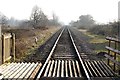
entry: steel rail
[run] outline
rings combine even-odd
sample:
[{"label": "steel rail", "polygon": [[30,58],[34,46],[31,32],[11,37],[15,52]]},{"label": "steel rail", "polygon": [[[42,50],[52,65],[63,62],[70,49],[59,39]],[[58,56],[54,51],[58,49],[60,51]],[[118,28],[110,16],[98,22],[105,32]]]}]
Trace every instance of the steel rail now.
[{"label": "steel rail", "polygon": [[83,68],[85,72],[85,74],[88,80],[91,80],[86,68],[80,55],[80,53],[79,53],[74,41],[71,33],[69,29],[68,30],[69,34],[71,39],[76,52],[78,56]]},{"label": "steel rail", "polygon": [[59,40],[65,28],[63,28],[55,43],[54,46],[53,46],[51,51],[49,55],[44,64],[37,77],[38,78],[40,78],[42,74],[42,73],[44,70],[44,69],[46,66],[52,55],[54,51]]},{"label": "steel rail", "polygon": [[[36,79],[41,78],[43,72],[51,57],[54,51],[59,40],[61,36],[62,35],[65,28],[64,27],[57,39],[51,51],[50,52],[50,53],[44,64],[37,77],[38,78]],[[67,28],[70,38],[74,47],[78,57],[81,63],[86,76],[88,80],[91,80],[86,68],[81,57],[82,56],[80,56],[74,41],[72,36],[70,30]]]}]

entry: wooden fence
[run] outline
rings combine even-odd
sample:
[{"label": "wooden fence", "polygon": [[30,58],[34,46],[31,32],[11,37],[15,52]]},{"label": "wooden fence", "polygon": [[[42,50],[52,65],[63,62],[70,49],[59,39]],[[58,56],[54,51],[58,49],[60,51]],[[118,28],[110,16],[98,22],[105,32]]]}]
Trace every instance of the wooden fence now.
[{"label": "wooden fence", "polygon": [[108,49],[108,54],[105,54],[105,56],[107,59],[107,64],[112,67],[114,71],[118,73],[120,76],[120,39],[110,37],[106,37],[106,40],[108,40],[108,46],[106,46],[107,51]]},{"label": "wooden fence", "polygon": [[8,34],[3,34],[2,37],[2,63],[4,63],[6,61],[11,59],[12,57],[12,60],[15,60],[15,34],[14,34],[6,33]]}]

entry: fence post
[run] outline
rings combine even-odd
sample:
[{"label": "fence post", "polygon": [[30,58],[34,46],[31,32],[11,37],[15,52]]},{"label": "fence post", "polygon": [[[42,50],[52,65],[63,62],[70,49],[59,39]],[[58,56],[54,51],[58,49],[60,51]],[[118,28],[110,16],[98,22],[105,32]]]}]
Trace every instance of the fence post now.
[{"label": "fence post", "polygon": [[[116,64],[114,62],[114,73],[116,70]],[[116,55],[117,53],[115,51],[114,56],[114,60],[116,60]],[[115,40],[115,49],[117,49],[117,42]]]},{"label": "fence post", "polygon": [[[109,40],[109,43],[108,45],[110,48],[111,44],[111,40]],[[110,61],[109,58],[107,63],[110,67]],[[108,50],[108,55],[110,55],[110,50]]]},{"label": "fence post", "polygon": [[15,61],[15,35],[16,34],[12,33],[12,51],[13,61]]},{"label": "fence post", "polygon": [[2,63],[2,45],[1,34],[1,24],[0,26],[0,66]]},{"label": "fence post", "polygon": [[2,35],[2,65],[4,63],[5,59],[5,37],[3,33]]}]

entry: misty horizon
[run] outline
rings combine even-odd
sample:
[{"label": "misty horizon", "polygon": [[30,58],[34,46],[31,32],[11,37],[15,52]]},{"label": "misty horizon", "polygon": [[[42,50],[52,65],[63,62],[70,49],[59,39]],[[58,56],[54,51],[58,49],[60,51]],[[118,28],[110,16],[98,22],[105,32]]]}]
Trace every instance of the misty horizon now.
[{"label": "misty horizon", "polygon": [[106,23],[114,21],[116,21],[118,17],[118,0],[116,1],[112,0],[106,1],[94,1],[96,0],[88,1],[78,1],[80,0],[75,1],[71,0],[72,1],[54,1],[56,0],[48,1],[44,0],[43,2],[43,0],[37,1],[39,0],[32,1],[34,0],[29,1],[25,0],[27,1],[19,0],[21,1],[11,1],[1,0],[0,7],[0,12],[10,19],[13,18],[17,20],[29,20],[30,18],[31,12],[33,7],[36,5],[42,9],[42,10],[48,18],[48,19],[52,19],[52,14],[55,13],[58,17],[60,22],[65,23],[63,24],[68,24],[72,21],[74,21],[78,20],[81,15],[86,15],[88,14],[94,17],[92,18],[98,23]]}]

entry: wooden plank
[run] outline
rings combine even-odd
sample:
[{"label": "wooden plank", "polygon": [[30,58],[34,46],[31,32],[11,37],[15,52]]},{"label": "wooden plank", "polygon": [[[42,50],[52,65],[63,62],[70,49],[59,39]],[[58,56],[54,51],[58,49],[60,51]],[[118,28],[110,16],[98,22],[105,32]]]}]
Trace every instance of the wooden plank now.
[{"label": "wooden plank", "polygon": [[100,72],[99,70],[98,72],[98,70],[94,63],[92,62],[94,61],[90,61],[94,69],[99,76],[99,77],[103,77],[102,76]]},{"label": "wooden plank", "polygon": [[60,77],[60,65],[61,61],[59,59],[58,61],[58,65],[57,72],[57,76],[55,77]]},{"label": "wooden plank", "polygon": [[19,64],[18,65],[18,66],[12,70],[9,74],[10,75],[8,75],[4,78],[8,78],[13,74],[20,68],[23,63]]},{"label": "wooden plank", "polygon": [[114,49],[110,47],[107,46],[105,47],[108,51],[109,50],[116,53],[120,55],[120,51],[116,49]]},{"label": "wooden plank", "polygon": [[85,63],[87,69],[91,76],[92,77],[94,77],[91,71],[88,66],[87,62],[85,60],[84,64]]},{"label": "wooden plank", "polygon": [[0,68],[2,73],[5,73],[3,72],[8,70],[5,70],[14,64],[15,63],[10,63],[12,64],[6,64],[1,66]]},{"label": "wooden plank", "polygon": [[66,59],[65,64],[65,69],[66,77],[68,77],[68,65],[67,67],[68,63],[67,64],[68,61]]},{"label": "wooden plank", "polygon": [[75,58],[75,55],[74,57],[64,56],[66,57],[60,56],[58,57],[53,57],[56,59],[68,59]]},{"label": "wooden plank", "polygon": [[[32,70],[28,74],[31,74],[30,77],[29,77],[30,79],[34,79],[36,75],[40,69],[41,67],[43,65],[40,63],[38,64],[37,62],[36,65],[34,66],[34,68],[32,68]],[[26,76],[25,79],[29,78]],[[34,71],[33,70],[34,70]],[[33,71],[33,72],[32,71]],[[28,76],[29,76],[29,75]]]},{"label": "wooden plank", "polygon": [[64,60],[62,60],[61,72],[61,77],[64,77]]},{"label": "wooden plank", "polygon": [[[107,63],[109,66],[110,64],[110,60],[108,58]],[[111,45],[111,41],[109,40],[108,46],[110,47]],[[109,56],[111,51],[109,50],[108,50],[108,54]]]},{"label": "wooden plank", "polygon": [[120,40],[116,38],[108,37],[106,37],[106,40],[117,41],[115,42],[120,42]]},{"label": "wooden plank", "polygon": [[47,76],[49,69],[51,62],[50,60],[46,68],[44,75],[44,77],[48,77]]},{"label": "wooden plank", "polygon": [[59,54],[55,55],[53,56],[55,57],[67,57],[65,56],[70,57],[74,57],[76,55],[69,55],[65,53],[67,55],[57,55]]},{"label": "wooden plank", "polygon": [[[116,63],[114,63],[114,69],[113,69],[115,73],[116,69]],[[114,59],[115,61],[117,56],[116,55],[118,54],[114,53]],[[117,49],[117,42],[115,42],[115,49]]]},{"label": "wooden plank", "polygon": [[8,66],[10,63],[3,63],[5,64],[1,64],[0,67],[1,68]]},{"label": "wooden plank", "polygon": [[115,73],[109,65],[108,65],[103,61],[101,61],[102,63],[106,65],[106,66],[111,72],[111,74],[112,72],[114,76],[115,74]]},{"label": "wooden plank", "polygon": [[52,55],[54,51],[59,40],[65,28],[63,28],[55,43],[53,47],[52,46],[52,50],[51,50],[49,55],[42,68],[40,72],[37,77],[39,79],[41,77],[42,73],[44,70],[46,66]]},{"label": "wooden plank", "polygon": [[21,64],[22,63],[17,63],[15,66],[10,69],[7,75],[3,74],[5,75],[4,78],[9,78],[9,76],[10,76],[18,69]]},{"label": "wooden plank", "polygon": [[77,77],[77,74],[74,61],[73,59],[72,62],[74,73],[75,76],[73,77]]},{"label": "wooden plank", "polygon": [[82,77],[79,65],[77,60],[76,59],[76,64],[78,73],[78,77]]},{"label": "wooden plank", "polygon": [[57,61],[58,63],[57,59],[55,62],[55,66],[53,72],[53,76],[51,77],[55,77],[57,70],[56,72],[57,68]]},{"label": "wooden plank", "polygon": [[120,66],[120,62],[115,60],[114,59],[114,58],[106,54],[105,53],[105,57],[109,59],[114,63]]},{"label": "wooden plank", "polygon": [[95,75],[95,77],[98,77],[98,75],[89,61],[85,61],[88,63],[89,67],[90,69],[91,67],[91,69]]},{"label": "wooden plank", "polygon": [[4,63],[4,59],[5,47],[5,39],[3,34],[2,37],[2,65]]},{"label": "wooden plank", "polygon": [[105,76],[103,77],[107,77],[103,71],[98,64],[97,61],[93,61],[95,64],[100,73],[101,73],[102,77]]},{"label": "wooden plank", "polygon": [[8,35],[6,34],[7,35],[2,35],[2,63],[5,63],[6,60],[10,58],[11,58],[10,55],[10,38],[6,39],[8,38],[5,39],[5,37]]},{"label": "wooden plank", "polygon": [[49,70],[48,77],[52,77],[53,65],[54,65],[54,61],[53,59]]},{"label": "wooden plank", "polygon": [[72,37],[70,30],[68,29],[69,34],[71,39],[76,52],[80,62],[82,66],[86,76],[88,80],[90,80],[90,77],[84,64],[80,54],[76,46],[73,38]]},{"label": "wooden plank", "polygon": [[29,71],[25,76],[23,80],[24,80],[28,79],[29,80],[28,78],[29,78],[33,71],[36,67],[38,64],[37,62]]},{"label": "wooden plank", "polygon": [[2,74],[4,74],[9,71],[12,67],[15,67],[13,66],[17,63],[12,63],[8,66],[7,67],[3,72],[2,70]]},{"label": "wooden plank", "polygon": [[21,67],[24,63],[23,62],[19,64],[14,70],[9,73],[10,74],[5,77],[6,78],[8,78],[9,80],[10,76],[11,76]]},{"label": "wooden plank", "polygon": [[105,65],[107,64],[103,63],[103,61],[99,61],[102,65],[107,71],[109,74],[109,76],[114,76],[114,75],[111,71],[109,67]]},{"label": "wooden plank", "polygon": [[105,61],[99,61],[102,63],[110,70],[113,75],[115,75],[115,74],[111,67],[104,62]]},{"label": "wooden plank", "polygon": [[12,37],[12,36],[9,32],[8,34],[4,34],[5,37],[3,38],[7,39]]},{"label": "wooden plank", "polygon": [[10,67],[10,63],[5,63],[0,66],[0,67],[2,73],[9,65]]},{"label": "wooden plank", "polygon": [[69,61],[69,65],[70,77],[73,77],[73,75],[72,72],[73,74],[71,66],[71,61],[69,59],[68,63]]},{"label": "wooden plank", "polygon": [[9,77],[11,79],[15,77],[13,76],[16,76],[27,64],[28,63],[23,63],[19,69]]},{"label": "wooden plank", "polygon": [[29,70],[31,70],[31,68],[36,64],[34,63],[31,64],[27,67],[29,68],[26,68],[24,72],[21,74],[19,78],[21,79],[25,77],[28,72],[29,74]]},{"label": "wooden plank", "polygon": [[15,61],[15,35],[16,34],[12,33],[12,49],[11,53],[12,51],[13,61]]},{"label": "wooden plank", "polygon": [[24,72],[31,64],[32,63],[28,63],[25,67],[22,68],[19,72],[14,78],[18,79],[22,74],[23,72],[24,74]]},{"label": "wooden plank", "polygon": [[[6,58],[5,57],[5,61],[7,61],[11,59],[13,57],[10,56]],[[10,49],[9,47],[8,49]]]},{"label": "wooden plank", "polygon": [[1,35],[1,24],[0,27],[0,65],[2,65],[2,44],[1,46],[2,42],[1,38],[2,40]]},{"label": "wooden plank", "polygon": [[106,76],[110,76],[109,75],[107,71],[98,60],[97,62],[98,64],[101,69],[106,75]]},{"label": "wooden plank", "polygon": [[16,65],[12,67],[9,71],[4,74],[4,78],[8,78],[16,69],[17,68],[20,66],[20,63],[17,63]]}]

